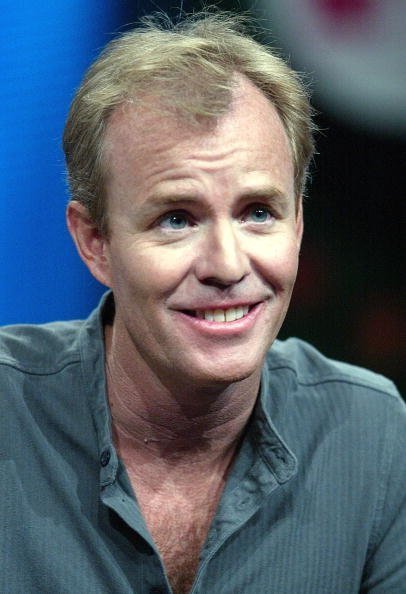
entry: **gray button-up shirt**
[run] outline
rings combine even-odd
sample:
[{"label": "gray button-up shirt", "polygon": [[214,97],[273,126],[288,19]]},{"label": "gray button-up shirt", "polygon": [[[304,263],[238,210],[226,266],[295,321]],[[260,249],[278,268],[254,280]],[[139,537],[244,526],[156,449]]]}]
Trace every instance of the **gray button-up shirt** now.
[{"label": "gray button-up shirt", "polygon": [[[299,594],[406,593],[406,409],[390,381],[361,369],[328,360],[306,343],[292,339],[273,344],[264,366],[258,400],[205,543],[192,593],[199,594]],[[60,322],[39,326],[14,326],[0,330],[0,592],[7,594],[135,594],[169,593],[170,589],[161,559],[143,518],[124,467],[114,448],[105,384],[102,314],[112,300],[108,296],[87,321]]]}]

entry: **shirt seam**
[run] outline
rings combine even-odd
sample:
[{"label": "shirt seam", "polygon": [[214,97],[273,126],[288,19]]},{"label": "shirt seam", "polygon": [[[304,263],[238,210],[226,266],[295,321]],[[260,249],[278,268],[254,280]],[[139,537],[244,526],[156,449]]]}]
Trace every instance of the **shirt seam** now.
[{"label": "shirt seam", "polygon": [[287,365],[282,364],[277,366],[269,366],[269,371],[276,371],[284,369],[288,370],[294,374],[298,385],[303,386],[316,386],[331,383],[341,383],[363,388],[384,394],[396,400],[399,399],[397,395],[391,391],[368,382],[348,377],[326,376],[319,379],[307,379],[298,377],[295,369]]},{"label": "shirt seam", "polygon": [[59,373],[69,366],[79,364],[81,362],[80,358],[70,360],[60,364],[59,368],[52,368],[48,369],[41,367],[25,367],[19,364],[15,360],[11,359],[0,359],[0,365],[12,368],[20,372],[30,375],[46,376],[51,375],[55,375]]}]

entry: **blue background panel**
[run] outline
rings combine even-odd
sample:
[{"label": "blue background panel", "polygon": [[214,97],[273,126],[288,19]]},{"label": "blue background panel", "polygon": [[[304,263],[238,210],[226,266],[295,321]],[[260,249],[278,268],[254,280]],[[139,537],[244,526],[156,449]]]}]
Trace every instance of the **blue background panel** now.
[{"label": "blue background panel", "polygon": [[3,24],[0,42],[0,70],[2,75],[0,127],[3,139],[0,148],[0,305],[0,324],[19,322],[36,322],[87,315],[90,303],[95,303],[103,289],[90,275],[79,260],[66,228],[64,214],[67,196],[61,138],[65,119],[74,90],[79,84],[85,69],[124,22],[125,14],[122,2],[93,0],[78,1],[55,0],[51,2],[16,2],[2,3]]}]

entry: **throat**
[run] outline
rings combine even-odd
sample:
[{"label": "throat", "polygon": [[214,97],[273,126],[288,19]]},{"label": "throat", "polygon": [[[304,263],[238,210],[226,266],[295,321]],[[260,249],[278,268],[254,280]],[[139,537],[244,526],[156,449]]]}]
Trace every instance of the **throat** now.
[{"label": "throat", "polygon": [[108,374],[108,390],[112,420],[113,436],[116,445],[121,455],[129,460],[158,463],[169,468],[174,465],[179,468],[199,469],[204,476],[220,459],[227,460],[230,452],[235,450],[245,429],[256,400],[248,393],[237,394],[231,389],[219,395],[218,391],[196,395],[189,395],[188,402],[184,404],[172,396],[160,398],[158,393],[152,398],[136,397],[133,392],[117,391],[117,384],[112,381]]}]

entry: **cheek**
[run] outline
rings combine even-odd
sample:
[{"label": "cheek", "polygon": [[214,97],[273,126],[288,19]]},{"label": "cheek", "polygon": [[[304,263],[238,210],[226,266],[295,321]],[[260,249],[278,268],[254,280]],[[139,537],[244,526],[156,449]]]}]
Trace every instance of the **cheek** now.
[{"label": "cheek", "polygon": [[160,246],[154,246],[141,249],[135,249],[131,247],[125,250],[116,251],[111,258],[111,267],[113,283],[113,290],[131,292],[134,298],[141,298],[151,302],[155,297],[162,296],[174,290],[179,284],[188,271],[190,266],[188,257],[184,252],[180,253],[175,249],[167,249]]},{"label": "cheek", "polygon": [[296,240],[285,238],[283,239],[277,239],[265,248],[261,256],[260,261],[261,271],[263,275],[276,291],[291,290],[295,281],[297,272],[299,251]]}]

